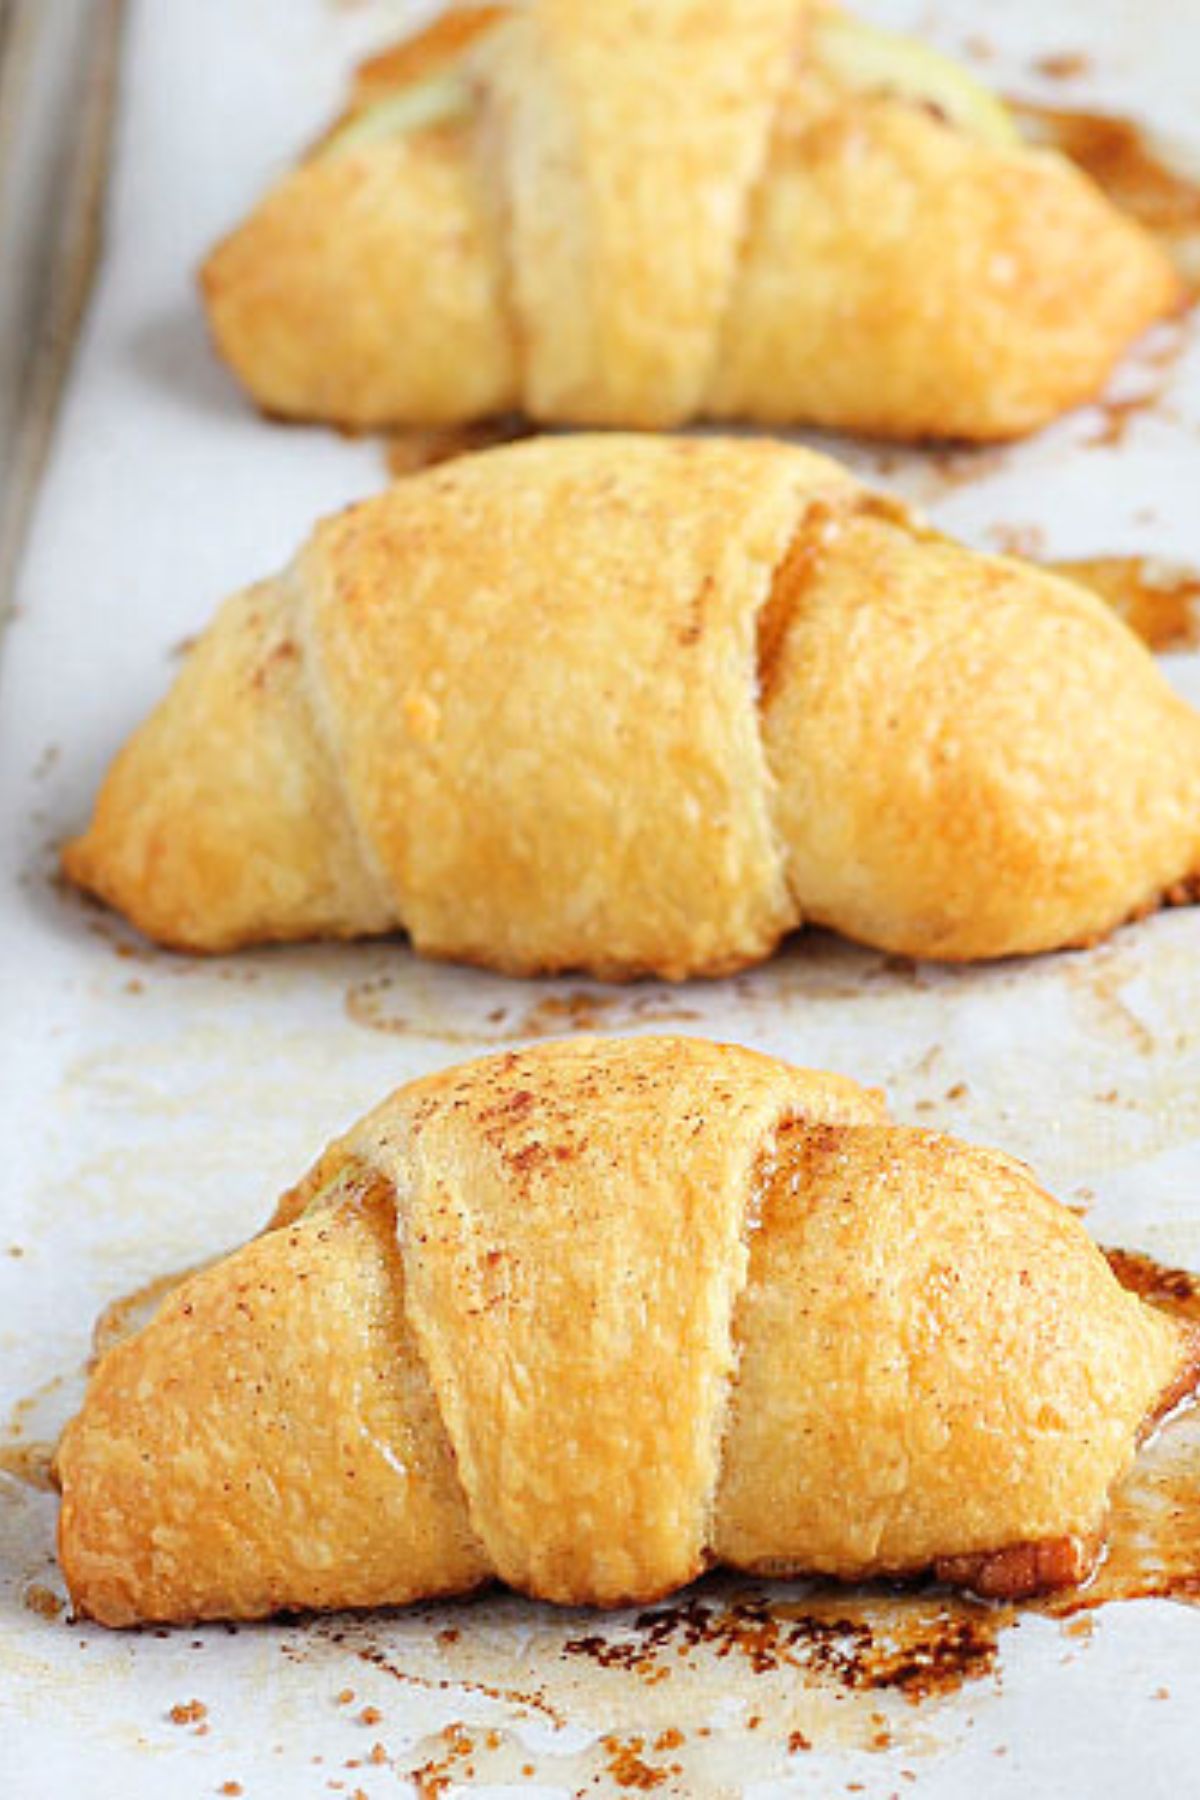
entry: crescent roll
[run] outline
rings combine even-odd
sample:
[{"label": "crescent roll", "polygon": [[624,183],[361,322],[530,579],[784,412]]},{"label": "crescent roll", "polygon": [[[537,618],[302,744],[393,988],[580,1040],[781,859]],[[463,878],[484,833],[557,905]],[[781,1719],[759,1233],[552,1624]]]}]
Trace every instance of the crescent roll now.
[{"label": "crescent roll", "polygon": [[494,1578],[541,1600],[615,1607],[667,1594],[715,1563],[772,1575],[819,1572],[846,1580],[933,1570],[984,1592],[1014,1596],[1082,1579],[1099,1554],[1108,1496],[1149,1426],[1195,1387],[1200,1334],[1123,1289],[1077,1219],[1007,1156],[890,1124],[880,1095],[734,1047],[681,1039],[577,1039],[475,1061],[402,1088],[328,1150],[255,1241],[183,1282],[142,1330],[104,1355],[60,1447],[60,1556],[77,1610],[106,1623],[262,1616],[282,1609],[372,1606],[464,1592]]},{"label": "crescent roll", "polygon": [[529,0],[452,10],[428,31],[365,66],[343,119],[209,256],[201,278],[218,350],[260,406],[277,416],[326,419],[347,427],[462,422],[519,409],[537,421],[663,429],[700,417],[815,424],[893,437],[1006,438],[1029,431],[1097,392],[1127,344],[1181,301],[1181,285],[1162,250],[1061,155],[1022,143],[1006,110],[945,57],[810,0]]},{"label": "crescent roll", "polygon": [[65,849],[65,872],[167,946],[216,952],[262,941],[407,931],[420,952],[522,973],[581,968],[603,978],[721,974],[755,962],[806,920],[898,954],[962,961],[1085,944],[1185,888],[1200,868],[1200,717],[1171,692],[1146,650],[1095,596],[1031,566],[962,549],[814,453],[767,441],[609,436],[537,440],[461,459],[408,480],[320,525],[287,574],[233,597],[189,658],[168,697],[115,760],[88,830]]}]

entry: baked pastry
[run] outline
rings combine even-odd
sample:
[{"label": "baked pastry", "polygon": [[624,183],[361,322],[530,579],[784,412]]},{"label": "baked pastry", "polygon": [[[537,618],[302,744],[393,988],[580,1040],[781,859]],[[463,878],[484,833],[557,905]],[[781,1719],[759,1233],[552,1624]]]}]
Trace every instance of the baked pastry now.
[{"label": "baked pastry", "polygon": [[880,1095],[734,1047],[681,1039],[576,1039],[473,1062],[404,1087],[329,1149],[255,1241],[182,1283],[145,1328],[103,1357],[60,1447],[60,1555],[76,1609],[105,1623],[263,1616],[287,1608],[370,1606],[463,1592],[496,1577],[534,1597],[571,1604],[637,1604],[673,1591],[714,1562],[769,1575],[816,1571],[843,1579],[936,1571],[985,1593],[1015,1596],[1082,1579],[1098,1556],[1108,1495],[1149,1426],[1195,1387],[1200,1333],[1124,1291],[1077,1219],[1007,1156],[889,1124]]},{"label": "baked pastry", "polygon": [[354,427],[459,422],[519,409],[538,421],[666,429],[697,417],[822,425],[892,437],[1006,438],[1029,431],[1096,393],[1127,344],[1181,301],[1181,284],[1158,246],[1058,153],[1022,143],[1006,110],[951,61],[813,0],[533,0],[460,9],[362,70],[343,119],[208,258],[201,282],[218,350],[265,411]]},{"label": "baked pastry", "polygon": [[1096,597],[1029,565],[963,550],[816,454],[768,441],[588,436],[527,442],[442,465],[322,524],[286,575],[233,598],[189,658],[171,694],[115,761],[87,832],[65,849],[65,871],[166,945],[214,952],[266,940],[408,931],[420,952],[521,973],[580,968],[601,976],[720,974],[757,961],[806,920],[896,953],[960,960],[1086,944],[1187,882],[1200,868],[1200,717],[1172,693],[1147,652]]}]

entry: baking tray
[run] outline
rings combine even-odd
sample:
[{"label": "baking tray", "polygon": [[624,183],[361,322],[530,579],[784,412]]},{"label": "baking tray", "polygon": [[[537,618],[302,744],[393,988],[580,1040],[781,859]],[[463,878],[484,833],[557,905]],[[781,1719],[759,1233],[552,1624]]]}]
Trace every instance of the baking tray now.
[{"label": "baking tray", "polygon": [[[887,1086],[900,1119],[947,1128],[1025,1156],[1102,1238],[1200,1268],[1200,910],[1163,913],[1095,951],[972,971],[921,969],[807,933],[769,966],[729,982],[606,990],[578,981],[526,983],[416,962],[401,943],[289,950],[197,963],[159,953],[54,883],[55,846],[83,817],[107,758],[172,676],[179,652],[225,592],[283,563],[316,515],[378,488],[385,476],[381,444],[260,422],[208,353],[190,277],[201,252],[315,130],[353,58],[417,16],[402,7],[298,0],[149,0],[127,8],[104,255],[40,485],[3,648],[0,730],[0,1043],[4,1154],[0,1231],[0,1794],[17,1796],[274,1795],[583,1792],[1164,1795],[1190,1791],[1200,1738],[1187,1672],[1200,1652],[1200,1613],[1163,1600],[1135,1600],[1068,1617],[970,1607],[930,1591],[893,1598],[712,1578],[651,1616],[563,1614],[500,1595],[434,1609],[240,1628],[112,1634],[71,1621],[53,1559],[55,1500],[38,1482],[44,1445],[76,1402],[94,1316],[111,1298],[244,1239],[325,1139],[402,1080],[484,1048],[578,1029],[683,1030],[734,1039]],[[973,453],[850,449],[852,459],[973,543],[1068,557],[1126,551],[1200,564],[1200,354],[1188,323],[1165,326],[1124,369],[1112,399],[1013,449]],[[1196,132],[1197,0],[1010,0],[1002,10],[971,0],[864,6],[968,54],[1002,89],[1149,118],[1181,142]],[[1200,701],[1197,658],[1169,656],[1170,678]]]}]

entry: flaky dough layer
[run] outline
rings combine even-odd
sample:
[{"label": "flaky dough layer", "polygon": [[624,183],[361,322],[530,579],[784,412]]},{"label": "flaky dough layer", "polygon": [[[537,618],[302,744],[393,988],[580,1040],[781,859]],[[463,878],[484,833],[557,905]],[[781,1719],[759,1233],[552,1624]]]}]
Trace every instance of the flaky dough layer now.
[{"label": "flaky dough layer", "polygon": [[699,416],[821,424],[897,437],[1005,438],[1030,430],[1098,391],[1123,348],[1180,301],[1180,283],[1157,246],[1061,156],[1020,143],[996,102],[932,55],[804,0],[533,1],[449,13],[428,32],[367,67],[341,124],[208,258],[202,278],[209,318],[220,351],[265,410],[355,426],[460,421],[520,408],[539,421],[665,429]]},{"label": "flaky dough layer", "polygon": [[217,951],[268,940],[408,931],[419,951],[522,973],[579,968],[603,976],[720,974],[765,958],[783,935],[810,919],[892,952],[961,961],[1086,944],[1186,885],[1200,866],[1200,718],[1169,689],[1147,652],[1096,597],[1026,564],[963,550],[815,453],[764,441],[607,436],[537,441],[480,454],[419,475],[321,525],[286,575],[233,598],[191,655],[170,695],[115,760],[88,830],[65,850],[65,870],[164,944]]},{"label": "flaky dough layer", "polygon": [[928,1569],[1009,1594],[1086,1574],[1101,1540],[1108,1496],[1149,1423],[1195,1385],[1197,1335],[1123,1290],[1073,1214],[1047,1197],[1011,1158],[889,1123],[880,1095],[733,1047],[679,1039],[575,1040],[473,1062],[403,1087],[324,1155],[257,1240],[181,1284],[142,1331],[104,1355],[60,1447],[62,1561],[76,1607],[105,1623],[260,1616],[285,1608],[367,1606],[464,1591],[495,1577],[544,1600],[614,1606],[664,1595],[715,1562],[767,1573],[818,1571],[847,1579]]}]

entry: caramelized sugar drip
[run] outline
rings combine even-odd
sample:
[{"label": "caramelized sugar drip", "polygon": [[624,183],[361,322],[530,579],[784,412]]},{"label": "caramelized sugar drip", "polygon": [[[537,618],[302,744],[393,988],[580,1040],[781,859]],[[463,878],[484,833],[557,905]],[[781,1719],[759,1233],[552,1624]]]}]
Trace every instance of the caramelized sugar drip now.
[{"label": "caramelized sugar drip", "polygon": [[459,457],[519,440],[532,434],[532,427],[515,416],[458,425],[410,428],[389,434],[386,451],[387,465],[392,478],[401,478]]},{"label": "caramelized sugar drip", "polygon": [[1200,1274],[1160,1264],[1143,1253],[1116,1248],[1105,1248],[1105,1255],[1113,1272],[1122,1285],[1146,1301],[1190,1322],[1200,1323]]},{"label": "caramelized sugar drip", "polygon": [[1116,205],[1134,217],[1172,256],[1193,293],[1200,290],[1200,181],[1164,159],[1151,134],[1128,119],[1093,112],[1069,110],[1018,101],[1009,104],[1028,139],[1057,149],[1086,172]]},{"label": "caramelized sugar drip", "polygon": [[1076,1587],[1088,1579],[1095,1568],[1102,1546],[1098,1537],[1065,1535],[1057,1538],[1029,1541],[1008,1545],[996,1551],[939,1558],[934,1565],[936,1578],[985,1599],[1012,1601],[1043,1596],[1046,1592]]},{"label": "caramelized sugar drip", "polygon": [[1129,555],[1046,562],[1047,569],[1088,588],[1106,602],[1152,650],[1159,652],[1200,646],[1200,573],[1149,557]]}]

